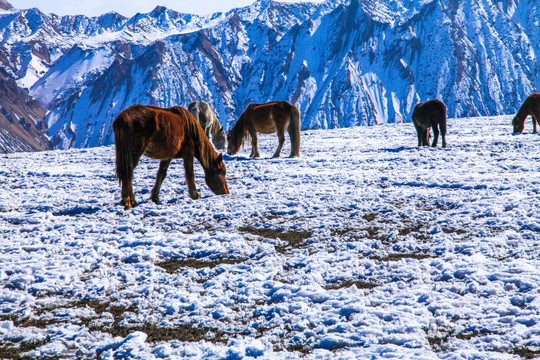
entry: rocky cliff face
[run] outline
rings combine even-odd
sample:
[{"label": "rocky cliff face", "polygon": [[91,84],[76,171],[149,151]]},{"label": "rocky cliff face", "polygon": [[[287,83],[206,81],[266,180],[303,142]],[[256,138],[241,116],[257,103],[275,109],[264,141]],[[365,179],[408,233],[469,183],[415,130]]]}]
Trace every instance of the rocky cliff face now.
[{"label": "rocky cliff face", "polygon": [[99,146],[113,143],[111,123],[121,110],[134,103],[187,106],[191,101],[202,100],[211,103],[225,129],[230,127],[248,103],[283,99],[292,102],[301,110],[303,128],[330,128],[407,121],[415,104],[430,98],[438,98],[446,102],[451,117],[513,113],[530,93],[535,92],[539,83],[538,67],[540,6],[534,0],[399,0],[351,0],[329,1],[319,4],[290,4],[261,0],[247,7],[206,17],[183,14],[161,7],[147,14],[139,14],[129,19],[113,13],[97,17],[45,15],[36,9],[0,11],[0,45],[8,55],[11,73],[19,85],[26,88],[49,109],[46,121],[53,145],[58,148]]},{"label": "rocky cliff face", "polygon": [[46,108],[38,101],[32,97],[23,89],[18,86],[14,78],[8,73],[9,67],[7,57],[10,55],[0,51],[0,153],[6,153],[22,151],[33,151],[46,150],[51,148],[49,140],[45,134],[45,127],[44,118],[47,112]]},{"label": "rocky cliff face", "polygon": [[7,10],[12,9],[12,5],[8,2],[5,0],[0,0],[0,9],[3,10]]}]

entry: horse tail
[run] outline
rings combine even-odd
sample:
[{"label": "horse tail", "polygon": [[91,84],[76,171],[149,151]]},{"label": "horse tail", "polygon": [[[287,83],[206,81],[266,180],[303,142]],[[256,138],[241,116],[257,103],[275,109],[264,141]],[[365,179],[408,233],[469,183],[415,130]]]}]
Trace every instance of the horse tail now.
[{"label": "horse tail", "polygon": [[300,122],[300,114],[298,109],[294,106],[290,104],[290,108],[291,118],[289,124],[288,131],[290,136],[291,142],[291,150],[290,157],[300,157],[300,129],[301,131]]},{"label": "horse tail", "polygon": [[116,159],[116,176],[121,186],[124,182],[130,183],[133,179],[133,149],[131,148],[130,123],[130,118],[125,112],[121,112],[113,122],[113,127],[115,139]]}]

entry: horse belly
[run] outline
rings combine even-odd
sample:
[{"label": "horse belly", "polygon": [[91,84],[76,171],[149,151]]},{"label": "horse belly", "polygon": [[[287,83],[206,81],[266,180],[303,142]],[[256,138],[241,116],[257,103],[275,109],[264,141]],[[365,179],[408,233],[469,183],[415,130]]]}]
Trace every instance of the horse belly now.
[{"label": "horse belly", "polygon": [[174,158],[180,150],[180,144],[162,139],[162,141],[156,140],[148,142],[150,143],[145,147],[144,155],[150,158],[155,159],[162,160]]},{"label": "horse belly", "polygon": [[415,124],[422,128],[426,129],[432,127],[432,122],[430,118],[429,117],[425,117],[421,119],[416,118],[413,120]]},{"label": "horse belly", "polygon": [[272,123],[261,124],[256,128],[257,132],[265,134],[271,134],[276,132],[276,127],[274,122],[270,122]]}]

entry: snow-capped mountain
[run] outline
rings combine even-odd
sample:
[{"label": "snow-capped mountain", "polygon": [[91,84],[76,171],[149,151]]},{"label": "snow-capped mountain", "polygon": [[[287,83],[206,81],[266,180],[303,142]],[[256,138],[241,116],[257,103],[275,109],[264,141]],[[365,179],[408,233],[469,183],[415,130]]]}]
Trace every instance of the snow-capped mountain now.
[{"label": "snow-capped mountain", "polygon": [[426,0],[416,1],[330,0],[320,4],[300,3],[296,4],[259,0],[250,6],[205,17],[179,13],[163,7],[128,19],[114,13],[93,17],[45,14],[36,9],[0,11],[0,46],[10,54],[10,66],[17,82],[49,109],[45,122],[55,148],[89,147],[113,143],[112,122],[121,110],[134,103],[187,106],[191,101],[202,100],[211,103],[225,128],[229,128],[248,103],[285,99],[296,105],[301,111],[303,128],[331,128],[408,121],[413,107],[419,101],[437,97],[446,102],[450,117],[508,114],[515,112],[525,97],[536,91],[540,78],[538,73],[540,4],[530,0]]}]

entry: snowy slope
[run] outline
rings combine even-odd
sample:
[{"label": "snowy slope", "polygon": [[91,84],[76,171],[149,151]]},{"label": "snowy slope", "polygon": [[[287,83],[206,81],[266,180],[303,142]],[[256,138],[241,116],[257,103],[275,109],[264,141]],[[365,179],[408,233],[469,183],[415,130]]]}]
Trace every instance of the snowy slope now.
[{"label": "snowy slope", "polygon": [[188,196],[181,162],[174,162],[162,187],[161,205],[149,201],[158,162],[144,158],[136,169],[134,187],[140,206],[126,213],[119,204],[120,190],[114,175],[114,147],[13,154],[0,158],[0,182],[4,184],[0,199],[0,359],[18,356],[93,359],[99,353],[102,359],[237,359],[244,358],[275,359],[383,359],[528,359],[540,355],[540,178],[540,137],[536,134],[511,135],[510,116],[449,119],[448,149],[417,148],[412,124],[393,124],[322,131],[303,131],[300,159],[269,159],[277,143],[275,136],[261,136],[261,159],[248,159],[249,146],[236,157],[225,157],[230,195],[215,197],[204,184],[202,168],[196,164],[196,183],[203,199],[192,201]]},{"label": "snowy slope", "polygon": [[203,100],[212,103],[224,128],[229,128],[248,103],[286,99],[301,109],[303,129],[332,128],[409,121],[412,109],[417,102],[436,97],[446,102],[451,117],[509,114],[514,113],[528,95],[537,91],[540,80],[538,69],[540,5],[533,0],[466,0],[452,1],[430,0],[415,1],[329,0],[320,4],[296,4],[259,0],[249,6],[204,17],[179,13],[163,7],[127,19],[113,13],[94,18],[45,14],[36,9],[0,11],[0,46],[10,53],[14,75],[19,83],[48,107],[47,124],[55,148],[88,147],[113,144],[111,123],[119,112],[134,103],[187,106],[193,100]]}]

